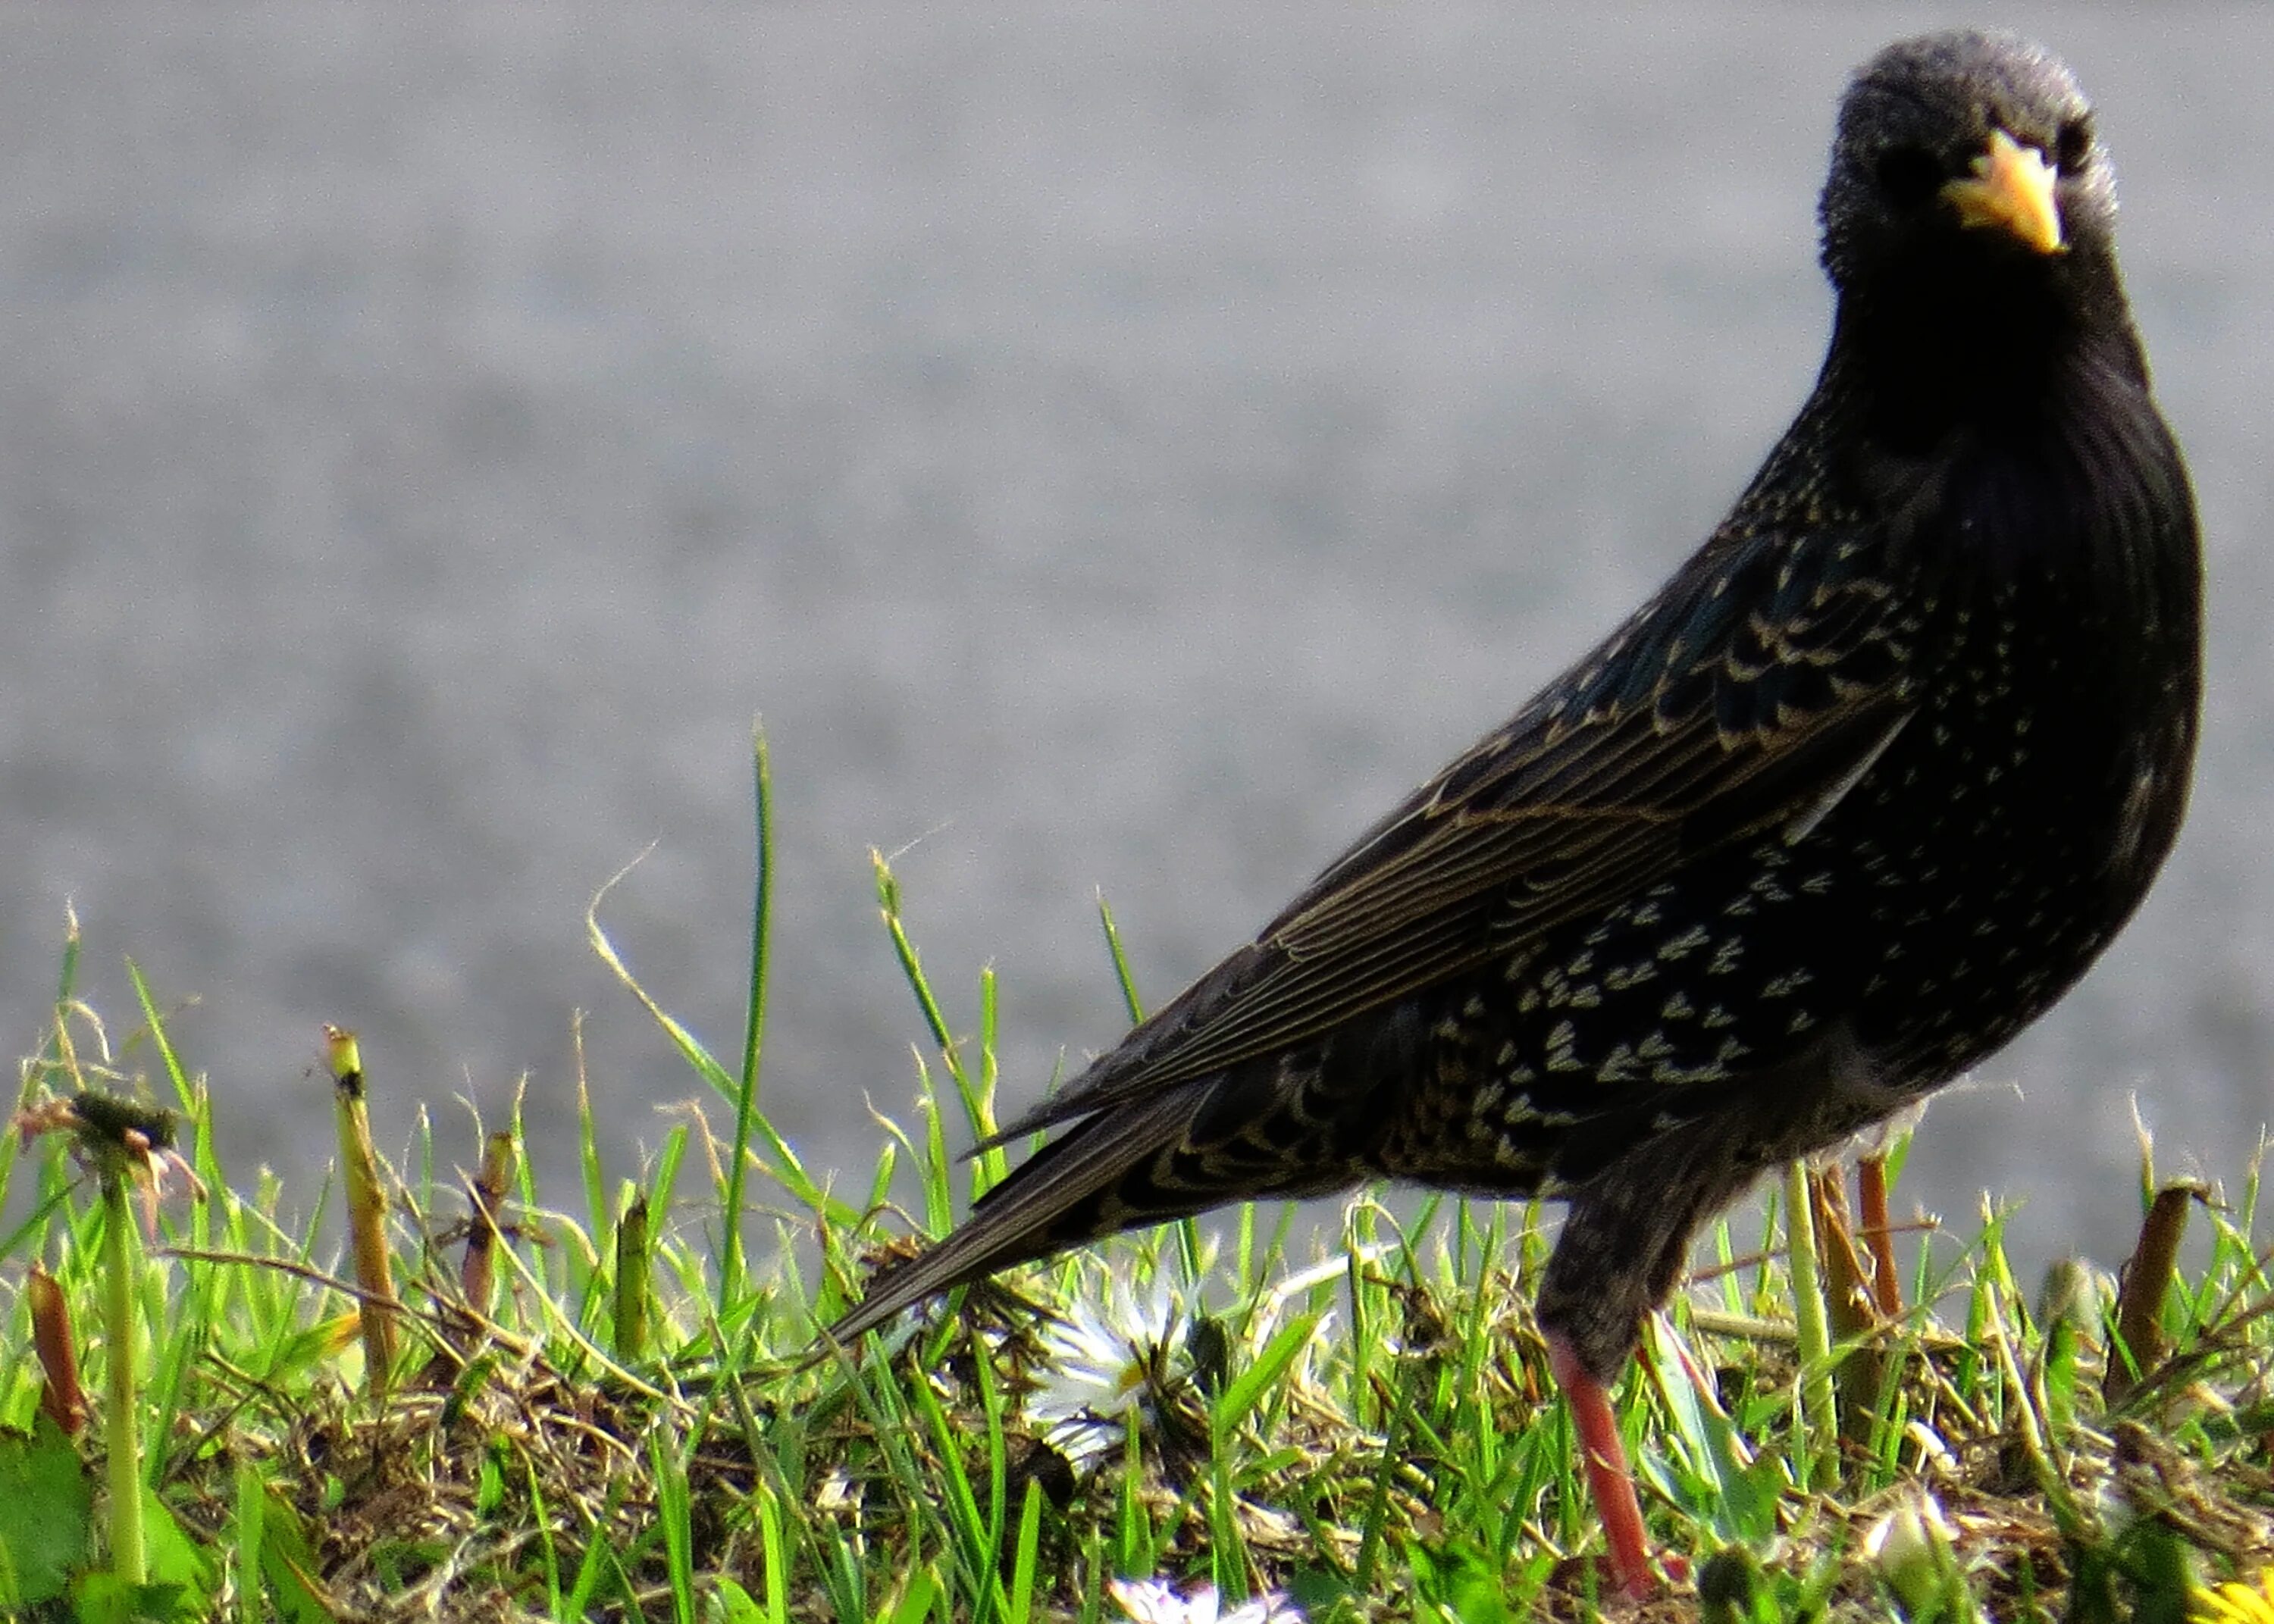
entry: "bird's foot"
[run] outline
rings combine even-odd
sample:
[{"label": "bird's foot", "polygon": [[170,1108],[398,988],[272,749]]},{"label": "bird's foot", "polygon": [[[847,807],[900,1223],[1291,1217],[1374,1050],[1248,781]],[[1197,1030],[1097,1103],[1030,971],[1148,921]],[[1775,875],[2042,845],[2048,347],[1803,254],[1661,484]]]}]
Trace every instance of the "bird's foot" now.
[{"label": "bird's foot", "polygon": [[1570,1343],[1552,1331],[1547,1337],[1552,1372],[1569,1405],[1581,1447],[1583,1468],[1604,1530],[1612,1574],[1619,1590],[1632,1600],[1645,1601],[1659,1594],[1659,1582],[1652,1571],[1638,1500],[1606,1386],[1582,1365]]}]

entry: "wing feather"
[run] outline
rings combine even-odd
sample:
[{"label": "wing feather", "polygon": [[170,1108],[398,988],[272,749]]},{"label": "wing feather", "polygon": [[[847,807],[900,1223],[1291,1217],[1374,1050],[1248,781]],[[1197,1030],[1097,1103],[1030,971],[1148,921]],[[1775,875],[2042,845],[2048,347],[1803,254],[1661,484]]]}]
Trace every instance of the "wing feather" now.
[{"label": "wing feather", "polygon": [[1260,935],[1140,1026],[1055,1099],[1015,1122],[989,1143],[1096,1112],[1321,1035],[1355,1016],[1518,950],[1525,939],[1647,889],[1707,852],[1763,830],[1811,827],[1859,778],[1911,712],[1907,627],[1893,621],[1893,601],[1864,564],[1871,549],[1851,537],[1818,529],[1803,535],[1729,532],[1716,538],[1649,605],[1504,726],[1464,754],[1359,840]]}]

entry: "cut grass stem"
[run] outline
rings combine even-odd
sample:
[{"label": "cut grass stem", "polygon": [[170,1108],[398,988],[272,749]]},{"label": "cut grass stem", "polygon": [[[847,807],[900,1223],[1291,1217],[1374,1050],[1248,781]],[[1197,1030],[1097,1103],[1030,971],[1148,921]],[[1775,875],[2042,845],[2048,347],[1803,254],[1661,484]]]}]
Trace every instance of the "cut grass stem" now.
[{"label": "cut grass stem", "polygon": [[139,1251],[125,1174],[107,1167],[99,1176],[102,1196],[107,1376],[105,1427],[109,1499],[109,1545],[115,1573],[123,1583],[139,1588],[148,1582],[145,1538],[137,1372],[136,1278]]}]

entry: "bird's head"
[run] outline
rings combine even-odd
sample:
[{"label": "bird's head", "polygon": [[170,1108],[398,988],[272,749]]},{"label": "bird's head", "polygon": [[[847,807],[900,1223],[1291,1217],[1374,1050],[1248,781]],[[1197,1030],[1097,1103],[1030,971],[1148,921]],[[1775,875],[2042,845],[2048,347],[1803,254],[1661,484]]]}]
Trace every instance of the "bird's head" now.
[{"label": "bird's head", "polygon": [[1839,295],[1832,374],[1865,384],[1854,397],[1870,402],[1874,439],[1895,447],[1924,448],[1960,422],[2027,427],[2059,400],[2067,357],[2088,354],[2144,381],[2145,372],[2115,262],[2113,179],[2086,99],[2066,66],[2042,48],[2009,34],[1961,31],[1930,34],[1889,46],[1860,70],[1843,101],[1821,207],[1824,263]]},{"label": "bird's head", "polygon": [[2103,282],[2112,259],[2114,196],[2110,164],[2095,132],[2092,109],[2067,68],[2044,49],[2010,34],[1956,30],[1901,41],[1886,48],[1860,70],[1844,98],[1820,209],[1825,266],[1843,297],[1944,293],[1959,302],[1976,298],[1985,287],[2082,296]]}]

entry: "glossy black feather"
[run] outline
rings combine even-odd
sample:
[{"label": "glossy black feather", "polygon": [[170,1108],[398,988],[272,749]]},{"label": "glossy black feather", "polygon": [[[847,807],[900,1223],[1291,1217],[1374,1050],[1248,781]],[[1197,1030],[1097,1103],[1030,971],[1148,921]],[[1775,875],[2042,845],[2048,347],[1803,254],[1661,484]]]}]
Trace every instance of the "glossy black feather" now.
[{"label": "glossy black feather", "polygon": [[[2112,256],[2112,192],[2081,93],[2057,61],[2004,35],[1942,34],[1891,48],[1860,73],[1845,103],[1824,202],[1826,264],[1840,296],[1832,347],[1814,394],[1726,521],[1657,596],[1570,672],[1370,830],[1261,932],[999,1137],[1060,1129],[947,1239],[878,1279],[834,1332],[850,1337],[939,1289],[1103,1234],[1242,1198],[1319,1193],[1383,1176],[1491,1195],[1560,1196],[1571,1210],[1541,1293],[1540,1316],[1600,1377],[1624,1359],[1641,1316],[1671,1289],[1694,1227],[1767,1165],[1832,1145],[1919,1098],[2006,1041],[2070,986],[2135,907],[2174,838],[2187,797],[2199,690],[2200,556],[2184,464],[2153,402]],[[1995,131],[2059,160],[2060,252],[1962,222],[1889,153],[1918,154],[1954,180]]]}]

